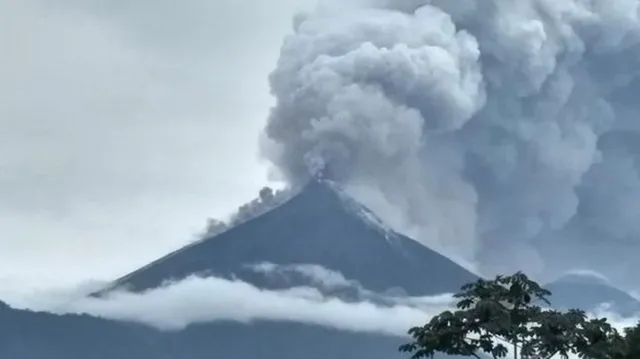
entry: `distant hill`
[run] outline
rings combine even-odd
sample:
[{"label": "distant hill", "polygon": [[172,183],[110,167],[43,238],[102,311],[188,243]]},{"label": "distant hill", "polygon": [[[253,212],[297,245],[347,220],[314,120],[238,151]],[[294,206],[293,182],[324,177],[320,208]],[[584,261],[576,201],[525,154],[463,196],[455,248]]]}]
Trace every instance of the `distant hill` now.
[{"label": "distant hill", "polygon": [[544,286],[553,293],[550,298],[554,306],[562,308],[579,308],[585,310],[593,310],[604,304],[610,305],[611,311],[623,316],[631,316],[640,314],[640,302],[629,294],[609,283],[607,279],[593,273],[585,272],[575,272],[566,274],[553,282]]},{"label": "distant hill", "polygon": [[0,358],[13,359],[113,359],[117,358],[146,359],[163,359],[176,358],[165,354],[164,348],[158,344],[158,332],[152,329],[138,325],[105,320],[84,315],[66,315],[62,316],[44,313],[13,309],[4,303],[0,302]]}]

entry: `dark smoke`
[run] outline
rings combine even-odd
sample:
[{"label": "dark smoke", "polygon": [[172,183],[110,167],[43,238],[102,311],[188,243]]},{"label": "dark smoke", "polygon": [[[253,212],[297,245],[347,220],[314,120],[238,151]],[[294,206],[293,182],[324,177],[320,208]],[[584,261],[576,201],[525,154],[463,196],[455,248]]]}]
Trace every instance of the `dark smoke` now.
[{"label": "dark smoke", "polygon": [[293,34],[285,39],[277,67],[269,79],[277,102],[269,118],[262,146],[264,154],[291,183],[298,183],[329,163],[335,177],[345,184],[380,194],[373,207],[382,217],[397,210],[402,216],[400,227],[413,231],[421,241],[475,261],[484,272],[520,268],[545,276],[578,266],[588,266],[624,281],[624,275],[640,237],[640,177],[637,164],[640,157],[640,94],[640,0],[472,0],[450,1],[369,0],[370,4],[332,10],[329,6],[297,18]]}]

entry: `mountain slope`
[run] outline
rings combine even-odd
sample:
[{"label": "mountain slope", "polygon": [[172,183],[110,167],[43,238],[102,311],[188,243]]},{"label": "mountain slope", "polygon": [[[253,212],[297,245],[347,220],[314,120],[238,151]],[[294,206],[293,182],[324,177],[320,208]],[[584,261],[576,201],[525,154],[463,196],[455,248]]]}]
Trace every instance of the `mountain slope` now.
[{"label": "mountain slope", "polygon": [[126,286],[136,290],[141,290],[156,287],[165,281],[179,279],[195,273],[207,273],[222,276],[234,275],[258,285],[269,287],[268,283],[259,281],[246,266],[266,262],[282,265],[293,264],[314,264],[340,272],[346,277],[357,280],[367,289],[379,292],[392,288],[400,287],[410,295],[427,295],[455,291],[464,283],[475,280],[476,276],[449,259],[411,239],[388,230],[378,224],[373,215],[365,208],[352,201],[326,181],[312,181],[294,197],[279,207],[214,237],[206,239],[163,258],[118,280],[115,286]]},{"label": "mountain slope", "polygon": [[159,344],[159,335],[157,331],[143,326],[100,319],[84,315],[57,315],[46,313],[13,309],[0,301],[0,358],[15,359],[113,359],[118,358],[129,359],[168,359],[179,358],[167,355],[165,350]]}]

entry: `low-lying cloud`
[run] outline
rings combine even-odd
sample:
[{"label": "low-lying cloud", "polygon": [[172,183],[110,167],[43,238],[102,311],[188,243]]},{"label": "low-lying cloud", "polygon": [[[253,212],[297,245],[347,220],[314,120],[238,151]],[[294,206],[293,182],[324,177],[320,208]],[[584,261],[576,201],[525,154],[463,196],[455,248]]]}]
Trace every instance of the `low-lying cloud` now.
[{"label": "low-lying cloud", "polygon": [[[136,293],[118,289],[102,297],[87,297],[86,293],[95,291],[100,284],[96,283],[75,290],[44,294],[38,292],[10,303],[16,307],[61,314],[84,314],[107,319],[139,323],[168,331],[180,330],[192,324],[228,321],[249,324],[260,321],[289,322],[321,326],[346,331],[403,337],[409,328],[426,322],[434,315],[453,307],[453,297],[447,294],[420,298],[404,297],[387,297],[388,301],[383,304],[372,300],[349,301],[322,293],[324,288],[351,287],[366,291],[358,282],[345,277],[340,273],[314,265],[290,265],[284,266],[268,263],[262,263],[251,267],[263,273],[286,275],[293,273],[301,274],[310,279],[310,285],[278,290],[265,290],[239,280],[210,277],[193,276],[153,289]],[[622,328],[637,323],[637,318],[624,318],[609,311],[604,306],[594,311],[593,316],[609,318],[615,327]]]},{"label": "low-lying cloud", "polygon": [[183,280],[140,293],[115,291],[102,298],[97,298],[68,293],[43,299],[25,298],[15,306],[60,314],[85,314],[108,319],[141,323],[163,330],[180,330],[191,324],[224,321],[247,323],[259,321],[293,322],[323,326],[347,331],[375,333],[402,337],[410,327],[426,322],[432,315],[448,307],[448,303],[442,296],[431,302],[427,301],[412,305],[407,304],[381,305],[369,301],[351,302],[323,295],[318,289],[311,287],[298,287],[282,290],[264,290],[245,282],[214,277],[191,276]]}]

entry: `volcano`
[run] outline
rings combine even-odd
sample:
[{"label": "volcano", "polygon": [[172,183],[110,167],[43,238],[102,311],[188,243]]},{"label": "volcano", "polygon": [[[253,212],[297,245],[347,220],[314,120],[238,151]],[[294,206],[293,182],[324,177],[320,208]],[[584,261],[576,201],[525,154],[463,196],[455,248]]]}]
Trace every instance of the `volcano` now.
[{"label": "volcano", "polygon": [[[117,280],[96,296],[117,288],[139,291],[157,287],[168,281],[174,281],[196,274],[238,278],[263,289],[279,289],[305,283],[277,282],[250,269],[254,264],[267,263],[281,266],[312,265],[324,267],[356,281],[369,291],[379,293],[391,291],[411,296],[432,295],[457,291],[462,284],[476,280],[477,276],[446,257],[388,228],[369,210],[352,199],[334,183],[321,177],[310,182],[284,203],[268,212],[217,235],[209,237],[167,255]],[[200,358],[220,357],[251,358],[257,357],[278,359],[297,358],[403,358],[396,348],[406,340],[382,335],[347,332],[304,324],[269,322],[248,324],[218,323],[191,325],[181,332],[164,335],[163,343],[168,346],[167,352],[177,357]]]},{"label": "volcano", "polygon": [[[110,286],[92,295],[99,296],[118,288],[139,291],[158,287],[169,281],[177,280],[197,274],[240,279],[263,289],[281,288],[307,284],[302,282],[280,282],[255,271],[252,266],[267,263],[280,266],[313,265],[339,272],[372,293],[390,293],[414,296],[439,294],[457,291],[462,284],[477,279],[476,275],[444,256],[386,227],[372,212],[349,197],[338,185],[323,177],[311,181],[283,203],[267,212],[214,236],[210,236],[167,255],[115,281]],[[139,325],[126,324],[84,316],[59,316],[15,310],[7,307],[1,315],[14,321],[19,318],[27,319],[32,330],[4,331],[4,339],[21,345],[0,347],[0,357],[27,359],[46,357],[50,359],[112,358],[115,352],[118,358],[147,359],[162,357],[200,359],[216,357],[283,359],[305,358],[314,359],[334,358],[367,359],[405,358],[397,349],[406,339],[378,334],[357,333],[300,323],[264,321],[250,323],[218,322],[191,325],[181,331],[163,332]],[[111,350],[96,349],[94,353],[87,349],[90,343],[105,345]],[[54,340],[46,340],[43,335],[51,332],[51,328],[59,328]],[[81,343],[73,345],[72,337],[77,337]]]},{"label": "volcano", "polygon": [[391,289],[400,290],[411,296],[430,295],[457,291],[462,284],[477,279],[475,275],[448,258],[388,228],[368,209],[349,197],[341,188],[329,180],[317,179],[310,182],[288,201],[266,213],[218,235],[202,240],[159,259],[140,269],[117,280],[112,287],[126,287],[131,290],[142,290],[156,287],[167,281],[178,280],[193,274],[210,274],[226,277],[235,276],[259,286],[268,287],[274,285],[258,278],[246,267],[260,263],[272,263],[280,265],[311,264],[320,266],[342,273],[345,277],[355,279],[370,291],[383,292]]}]

